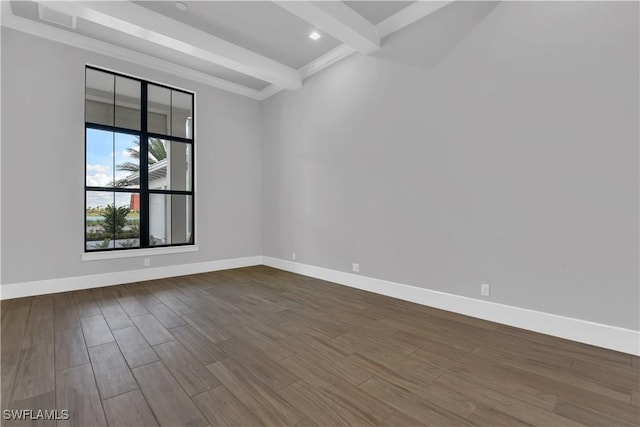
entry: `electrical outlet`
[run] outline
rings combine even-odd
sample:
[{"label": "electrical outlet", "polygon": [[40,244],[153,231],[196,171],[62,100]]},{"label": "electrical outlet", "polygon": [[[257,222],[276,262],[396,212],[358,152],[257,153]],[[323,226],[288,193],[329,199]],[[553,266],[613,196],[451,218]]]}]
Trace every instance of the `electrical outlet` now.
[{"label": "electrical outlet", "polygon": [[354,263],[353,262],[352,267],[353,272],[359,272],[360,270],[359,264],[358,263]]},{"label": "electrical outlet", "polygon": [[148,258],[144,258],[144,266],[146,267],[150,266],[150,259]]},{"label": "electrical outlet", "polygon": [[296,253],[294,252],[292,252],[292,257],[291,255],[292,260],[296,260]]},{"label": "electrical outlet", "polygon": [[490,285],[488,284],[481,284],[481,296],[490,296]]}]

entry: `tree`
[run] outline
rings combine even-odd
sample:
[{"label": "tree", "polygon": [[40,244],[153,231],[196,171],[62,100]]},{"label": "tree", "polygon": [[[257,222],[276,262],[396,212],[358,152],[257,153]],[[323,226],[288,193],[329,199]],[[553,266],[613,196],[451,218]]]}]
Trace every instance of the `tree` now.
[{"label": "tree", "polygon": [[[167,158],[167,154],[165,142],[163,140],[156,138],[149,138],[148,149],[148,164],[151,165]],[[140,168],[139,163],[129,162],[125,162],[116,166],[117,171],[127,171],[133,173],[140,173]],[[136,147],[125,149],[130,157],[136,159],[140,160],[140,143],[139,138],[136,138]],[[127,187],[129,183],[128,179],[126,178],[115,181],[114,186],[120,188]]]},{"label": "tree", "polygon": [[114,203],[106,206],[104,210],[102,215],[104,218],[102,225],[106,234],[113,235],[118,235],[127,224],[127,216],[130,212],[130,208],[126,206],[116,207]]},{"label": "tree", "polygon": [[[167,158],[167,154],[165,142],[156,138],[150,138],[148,146],[148,164],[150,165]],[[131,162],[126,162],[116,166],[119,171],[139,172],[139,162],[138,164]],[[127,152],[129,156],[135,159],[140,159],[140,142],[138,138],[136,141],[136,147],[132,148],[127,148]]]}]

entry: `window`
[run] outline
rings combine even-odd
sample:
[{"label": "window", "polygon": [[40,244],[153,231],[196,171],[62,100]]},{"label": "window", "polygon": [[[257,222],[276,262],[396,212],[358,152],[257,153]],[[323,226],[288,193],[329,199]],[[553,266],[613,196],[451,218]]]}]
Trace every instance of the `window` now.
[{"label": "window", "polygon": [[85,252],[173,246],[194,244],[194,95],[186,91],[87,66],[86,70],[85,121]]}]

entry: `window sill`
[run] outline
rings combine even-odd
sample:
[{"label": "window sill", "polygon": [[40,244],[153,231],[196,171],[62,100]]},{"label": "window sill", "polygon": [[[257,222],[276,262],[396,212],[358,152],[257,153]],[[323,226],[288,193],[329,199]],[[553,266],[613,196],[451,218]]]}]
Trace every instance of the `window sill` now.
[{"label": "window sill", "polygon": [[129,258],[148,256],[171,254],[179,253],[194,252],[199,250],[199,245],[184,245],[186,246],[181,246],[157,248],[149,248],[139,249],[121,250],[98,252],[90,252],[82,254],[82,261],[93,261],[106,259]]}]

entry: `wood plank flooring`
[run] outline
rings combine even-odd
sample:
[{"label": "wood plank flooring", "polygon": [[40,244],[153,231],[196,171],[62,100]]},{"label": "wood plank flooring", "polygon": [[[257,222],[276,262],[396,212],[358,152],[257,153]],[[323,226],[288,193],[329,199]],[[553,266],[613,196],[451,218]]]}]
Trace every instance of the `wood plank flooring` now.
[{"label": "wood plank flooring", "polygon": [[[57,421],[58,426],[341,426],[640,426],[640,358],[451,313],[261,266],[58,294],[2,301],[2,409],[69,410],[70,419]],[[57,425],[51,420],[3,421],[3,425]]]}]

